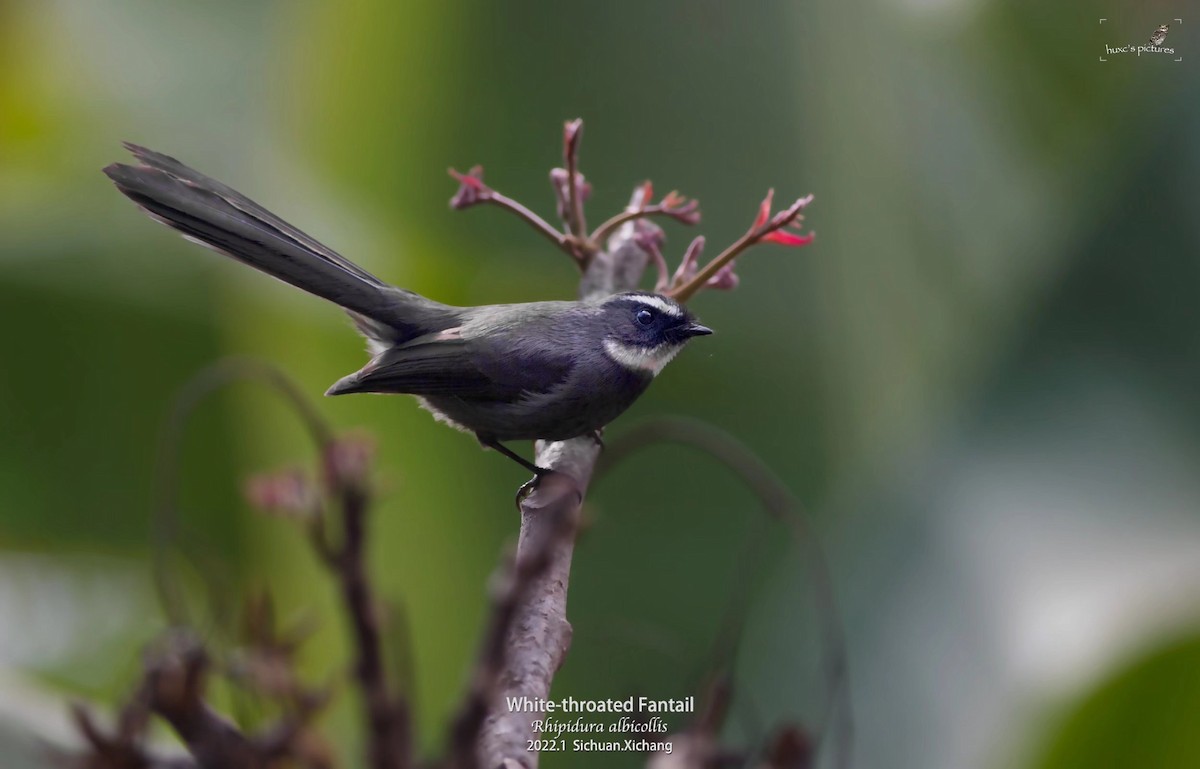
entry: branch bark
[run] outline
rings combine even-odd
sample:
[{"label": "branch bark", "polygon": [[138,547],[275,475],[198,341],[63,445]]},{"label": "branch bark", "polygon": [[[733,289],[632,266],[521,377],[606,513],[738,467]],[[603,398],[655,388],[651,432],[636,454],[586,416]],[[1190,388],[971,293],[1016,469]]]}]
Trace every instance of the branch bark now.
[{"label": "branch bark", "polygon": [[[359,480],[342,472],[333,471],[342,509],[343,540],[340,551],[333,554],[330,564],[340,588],[353,635],[355,655],[353,672],[367,722],[368,765],[374,769],[404,769],[410,765],[411,740],[408,704],[404,697],[391,692],[384,663],[382,635],[373,587],[367,572],[366,557],[368,499]],[[337,451],[336,443],[325,451]]]},{"label": "branch bark", "polygon": [[[554,676],[563,663],[571,642],[572,630],[566,614],[568,587],[577,520],[601,447],[591,437],[561,442],[538,442],[536,464],[554,470],[560,482],[542,484],[521,502],[521,525],[517,553],[518,564],[550,547],[550,561],[520,596],[507,633],[505,660],[478,741],[478,764],[485,769],[536,769],[539,754],[526,750],[528,741],[539,737],[532,724],[545,716],[539,712],[508,712],[506,697],[548,698]],[[657,226],[641,218],[623,224],[600,251],[591,256],[580,282],[580,298],[593,299],[636,288],[647,266],[648,254],[637,244],[637,237]],[[629,207],[635,211],[645,203],[641,186],[633,194]],[[560,536],[557,524],[565,515],[571,522],[570,536]]]}]

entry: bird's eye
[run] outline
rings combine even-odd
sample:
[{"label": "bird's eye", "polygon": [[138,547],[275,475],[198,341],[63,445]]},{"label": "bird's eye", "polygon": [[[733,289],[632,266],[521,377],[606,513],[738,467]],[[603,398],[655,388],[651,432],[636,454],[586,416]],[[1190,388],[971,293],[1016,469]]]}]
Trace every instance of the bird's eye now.
[{"label": "bird's eye", "polygon": [[642,309],[636,312],[635,318],[638,323],[643,326],[649,326],[652,322],[654,318],[654,314],[650,310]]}]

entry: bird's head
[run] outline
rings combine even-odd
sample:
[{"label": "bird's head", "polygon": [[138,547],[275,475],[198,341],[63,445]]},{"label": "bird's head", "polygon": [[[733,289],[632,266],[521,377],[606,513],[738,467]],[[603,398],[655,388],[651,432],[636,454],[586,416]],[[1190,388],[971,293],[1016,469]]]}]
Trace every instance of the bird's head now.
[{"label": "bird's head", "polygon": [[700,324],[682,304],[662,295],[642,292],[627,292],[608,297],[599,307],[606,329],[603,341],[604,351],[613,360],[629,370],[657,375],[691,337],[712,334],[710,329]]}]

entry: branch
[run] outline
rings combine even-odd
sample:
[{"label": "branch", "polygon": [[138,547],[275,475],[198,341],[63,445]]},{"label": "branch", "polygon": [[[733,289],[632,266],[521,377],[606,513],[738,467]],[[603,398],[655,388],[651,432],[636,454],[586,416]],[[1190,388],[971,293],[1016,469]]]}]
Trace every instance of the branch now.
[{"label": "branch", "polygon": [[384,663],[378,609],[366,565],[367,517],[368,505],[367,483],[369,450],[362,441],[342,440],[325,446],[325,469],[327,482],[341,506],[342,544],[327,561],[339,585],[354,638],[354,676],[368,721],[368,764],[375,769],[403,769],[411,764],[411,722],[408,704],[404,697],[391,695]]},{"label": "branch", "polygon": [[332,440],[332,432],[319,413],[290,379],[277,368],[256,360],[247,358],[227,358],[204,369],[185,384],[173,401],[158,442],[154,518],[154,570],[155,584],[161,609],[173,627],[195,626],[188,616],[183,589],[168,562],[171,551],[177,547],[179,536],[178,498],[181,445],[188,422],[202,401],[216,391],[236,381],[255,380],[266,384],[280,394],[301,420],[316,444],[323,445]]},{"label": "branch", "polygon": [[[602,243],[624,223],[649,216],[665,216],[691,226],[700,222],[701,216],[698,200],[689,200],[672,190],[659,204],[640,206],[628,209],[612,217],[597,227],[589,239],[594,243]],[[652,197],[652,184],[648,181],[643,184],[642,200],[649,201]]]},{"label": "branch", "polygon": [[50,765],[64,769],[200,769],[199,764],[189,756],[162,756],[150,753],[142,747],[136,735],[126,733],[119,725],[116,734],[110,735],[97,723],[92,713],[83,704],[73,704],[70,710],[71,716],[89,749],[86,755],[80,756],[61,749],[53,748],[47,749]]},{"label": "branch", "polygon": [[[252,738],[208,706],[204,698],[210,662],[201,644],[184,631],[167,634],[145,657],[141,682],[134,695],[121,711],[113,735],[105,734],[87,709],[79,705],[72,707],[72,715],[91,752],[78,762],[90,769],[266,769],[271,762],[291,753],[292,739],[280,739],[279,735],[293,736],[299,732],[300,724],[285,723],[263,738]],[[150,714],[158,715],[169,723],[191,756],[157,757],[143,747]]]},{"label": "branch", "polygon": [[[518,563],[539,553],[547,552],[551,558],[543,571],[531,577],[529,586],[520,593],[506,632],[504,664],[496,680],[488,714],[479,730],[478,755],[482,769],[507,768],[535,769],[539,755],[526,750],[527,741],[537,737],[532,724],[543,716],[534,712],[507,712],[505,697],[548,698],[553,678],[565,658],[573,632],[566,616],[567,595],[577,519],[601,447],[590,437],[561,442],[537,442],[536,464],[554,470],[520,504],[522,520],[517,553]],[[646,267],[647,255],[634,240],[649,224],[641,220],[625,222],[604,249],[590,258],[580,284],[580,296],[589,299],[636,288]],[[641,207],[644,198],[641,186],[632,194],[631,207]],[[560,529],[563,521],[570,523],[565,535]]]},{"label": "branch", "polygon": [[450,201],[451,208],[460,210],[481,204],[495,205],[516,215],[528,224],[536,231],[570,256],[581,266],[583,258],[574,238],[559,231],[534,212],[522,204],[496,191],[484,183],[482,166],[476,164],[465,175],[451,168],[448,173],[460,183],[460,187]]},{"label": "branch", "polygon": [[204,699],[209,663],[207,655],[195,639],[184,634],[168,635],[159,650],[151,652],[146,661],[143,684],[148,708],[169,723],[201,767],[222,767],[226,769],[262,769],[267,762],[259,746],[236,727],[209,707]]},{"label": "branch", "polygon": [[[181,624],[182,592],[165,562],[165,554],[175,543],[178,528],[175,500],[177,486],[179,445],[186,422],[201,400],[217,389],[239,379],[263,380],[282,394],[301,418],[322,456],[325,485],[338,507],[342,541],[336,546],[329,542],[326,519],[319,507],[319,495],[305,488],[303,476],[288,474],[256,484],[253,495],[262,507],[280,509],[306,518],[314,548],[338,581],[354,641],[354,677],[367,718],[367,746],[371,769],[401,769],[410,765],[411,733],[407,700],[390,692],[384,663],[376,600],[366,567],[366,522],[370,499],[368,491],[370,447],[361,440],[334,437],[333,431],[298,388],[277,369],[253,360],[231,359],[206,368],[185,387],[175,401],[162,442],[160,491],[158,509],[158,546],[157,578],[164,610],[177,626]],[[190,720],[179,725],[204,724]]]},{"label": "branch", "polygon": [[[506,711],[505,697],[548,699],[553,677],[565,658],[572,632],[566,617],[567,588],[579,510],[599,454],[599,442],[587,437],[561,442],[537,442],[535,463],[553,472],[519,503],[522,518],[517,561],[545,551],[551,556],[547,566],[529,578],[529,587],[507,594],[516,604],[511,610],[499,599],[493,610],[493,629],[506,636],[502,649],[494,646],[497,636],[489,636],[452,739],[456,767],[476,765],[464,757],[476,728],[482,701],[490,698],[489,712],[478,729],[477,759],[484,769],[535,769],[538,753],[525,750],[529,741],[537,737],[532,726],[542,713]],[[647,218],[661,213],[691,224],[699,220],[698,204],[672,192],[656,205],[649,204],[653,189],[648,182],[635,189],[626,211],[605,221],[589,238],[582,206],[590,189],[576,165],[583,121],[575,120],[564,124],[564,169],[552,169],[551,178],[566,231],[562,234],[515,202],[504,199],[498,204],[516,213],[573,256],[583,273],[578,294],[586,301],[638,288],[650,259],[654,258],[661,274],[660,286],[683,302],[702,287],[731,288],[736,284],[732,260],[751,244],[767,241],[799,246],[812,238],[788,233],[783,228],[795,224],[811,198],[803,198],[768,222],[771,194],[763,202],[756,220],[746,235],[697,273],[695,265],[703,245],[703,238],[693,241],[674,281],[667,282],[665,262],[658,247],[662,231]],[[462,184],[450,204],[455,208],[496,201],[496,193],[484,185],[478,166],[466,175],[451,172]],[[559,532],[560,521],[570,521],[568,536]]]},{"label": "branch", "polygon": [[[542,499],[551,501],[551,505],[539,514],[547,521],[545,537],[538,541],[526,540],[527,550],[508,556],[494,580],[492,607],[468,697],[455,721],[452,731],[450,765],[454,769],[473,769],[481,765],[487,766],[495,748],[482,744],[480,737],[490,709],[504,699],[500,688],[506,683],[503,677],[521,663],[517,654],[510,654],[509,640],[522,616],[521,607],[527,606],[533,590],[559,558],[564,547],[569,547],[578,524],[577,515],[583,491],[570,476],[558,472],[545,478]],[[545,621],[540,617],[533,617],[533,621]],[[524,619],[531,619],[526,611]]]},{"label": "branch", "polygon": [[676,274],[676,279],[666,294],[683,304],[703,287],[732,288],[738,283],[733,272],[734,259],[745,250],[756,244],[770,242],[788,246],[803,246],[811,243],[814,238],[813,234],[799,235],[785,229],[803,222],[803,212],[814,196],[810,195],[799,199],[786,209],[770,218],[770,210],[774,191],[770,190],[761,204],[756,220],[745,234],[722,252],[697,273],[692,274],[700,251],[693,244]]},{"label": "branch", "polygon": [[[532,723],[543,716],[535,712],[509,712],[505,704],[508,697],[548,698],[553,678],[566,656],[573,631],[566,617],[567,591],[579,512],[600,449],[594,440],[588,438],[556,443],[538,442],[537,464],[554,470],[520,504],[522,518],[516,558],[520,573],[522,563],[528,564],[528,584],[511,593],[515,600],[510,612],[500,601],[493,610],[493,616],[511,615],[509,621],[500,623],[503,661],[490,688],[490,712],[481,727],[477,747],[480,766],[484,769],[534,769],[538,763],[538,753],[526,751],[528,740],[538,737]],[[545,558],[544,567],[532,568]]]},{"label": "branch", "polygon": [[[412,739],[410,709],[407,699],[391,689],[385,663],[379,605],[367,568],[368,517],[371,502],[370,477],[372,446],[366,439],[344,437],[327,441],[320,446],[324,495],[317,491],[306,476],[290,470],[257,478],[248,486],[248,497],[263,511],[297,519],[306,526],[311,546],[338,586],[352,639],[354,683],[361,699],[367,734],[368,766],[374,769],[404,769],[412,764]],[[336,513],[329,515],[321,501],[328,496]],[[330,529],[337,528],[336,540]]]},{"label": "branch", "polygon": [[718,675],[711,680],[703,700],[704,705],[691,727],[685,731],[670,736],[665,741],[672,745],[671,753],[660,752],[651,756],[647,762],[647,769],[715,769],[719,767],[744,767],[746,762],[744,755],[722,749],[718,740],[720,731],[725,722],[732,699],[732,684],[727,675]]},{"label": "branch", "polygon": [[582,135],[583,123],[580,118],[564,123],[564,163],[566,167],[566,192],[567,202],[564,219],[568,229],[578,241],[586,238],[586,223],[583,211],[584,181],[577,167],[579,143]]},{"label": "branch", "polygon": [[767,748],[764,760],[759,769],[812,769],[815,762],[815,747],[806,733],[794,726],[785,726],[778,731]]}]

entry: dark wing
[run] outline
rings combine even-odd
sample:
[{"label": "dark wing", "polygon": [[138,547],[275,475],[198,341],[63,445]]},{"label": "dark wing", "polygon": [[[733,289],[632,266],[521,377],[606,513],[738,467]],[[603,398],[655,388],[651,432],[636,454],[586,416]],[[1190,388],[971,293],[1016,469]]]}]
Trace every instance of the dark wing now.
[{"label": "dark wing", "polygon": [[328,395],[368,392],[381,393],[401,393],[432,396],[457,396],[474,400],[512,401],[529,394],[544,393],[567,379],[573,365],[572,359],[560,351],[553,353],[508,348],[498,340],[440,340],[418,341],[389,349],[378,356],[360,371],[344,378],[329,388]]}]

